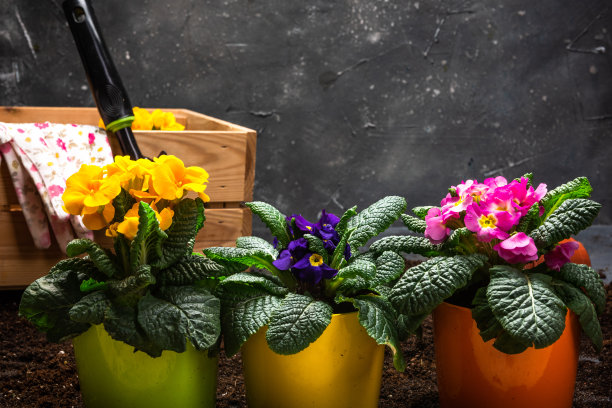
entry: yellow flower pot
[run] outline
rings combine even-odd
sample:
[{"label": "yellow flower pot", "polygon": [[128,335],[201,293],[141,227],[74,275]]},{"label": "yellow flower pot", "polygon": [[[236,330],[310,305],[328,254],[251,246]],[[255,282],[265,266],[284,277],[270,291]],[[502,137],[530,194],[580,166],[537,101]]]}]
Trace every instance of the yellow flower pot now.
[{"label": "yellow flower pot", "polygon": [[376,343],[359,323],[357,312],[345,314],[334,314],[330,324],[319,338],[303,351],[293,355],[280,355],[273,352],[268,346],[265,337],[267,325],[249,338],[242,348],[242,356],[248,407],[253,408],[343,408],[356,407],[365,408],[378,406],[384,354],[384,346]]},{"label": "yellow flower pot", "polygon": [[101,325],[91,327],[88,331],[73,339],[80,386],[84,402],[87,408],[153,407],[215,407],[218,359],[208,357],[207,351],[197,351],[188,341],[186,350],[183,354],[165,350],[159,358],[153,358],[141,351],[134,352],[134,347],[112,339]]}]

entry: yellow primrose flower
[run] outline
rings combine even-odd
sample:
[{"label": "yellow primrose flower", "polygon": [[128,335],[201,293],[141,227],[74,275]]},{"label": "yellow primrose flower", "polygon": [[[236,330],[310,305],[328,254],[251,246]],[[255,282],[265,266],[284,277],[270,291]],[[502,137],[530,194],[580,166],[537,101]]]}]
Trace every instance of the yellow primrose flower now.
[{"label": "yellow primrose flower", "polygon": [[83,164],[77,173],[75,173],[68,178],[66,182],[66,188],[62,196],[64,203],[64,208],[69,214],[78,215],[82,215],[85,207],[96,208],[107,205],[120,193],[121,189],[118,177],[112,177],[104,178],[104,170],[98,166]]},{"label": "yellow primrose flower", "polygon": [[[154,110],[151,114],[150,112],[144,108],[134,107],[133,112],[135,118],[130,127],[134,130],[161,130],[180,131],[184,130],[185,126],[177,122],[173,113],[169,112],[164,112],[159,109]],[[102,119],[99,119],[98,127],[105,129],[105,125]]]},{"label": "yellow primrose flower", "polygon": [[133,130],[153,130],[153,119],[149,112],[145,109],[140,108],[134,106],[133,111],[135,118],[131,126]]},{"label": "yellow primrose flower", "polygon": [[210,200],[204,191],[207,187],[203,184],[208,182],[208,173],[203,169],[199,167],[193,166],[186,168],[181,160],[171,154],[154,159],[158,165],[153,171],[153,189],[164,199],[173,200],[182,198],[186,190],[197,192],[205,202]]},{"label": "yellow primrose flower", "polygon": [[163,112],[159,109],[155,109],[151,115],[153,122],[153,129],[166,130],[183,130],[184,126],[176,122],[175,116],[170,112]]},{"label": "yellow primrose flower", "polygon": [[106,237],[110,237],[114,238],[118,236],[118,233],[117,228],[119,224],[119,222],[112,223],[114,224],[109,225],[105,232]]},{"label": "yellow primrose flower", "polygon": [[[127,238],[131,240],[135,237],[138,231],[139,221],[139,216],[138,212],[140,203],[136,202],[126,213],[124,217],[124,221],[120,222],[116,229],[116,231],[123,234]],[[165,208],[159,213],[157,212],[155,207],[151,206],[159,223],[162,230],[168,229],[172,223],[172,218],[175,212],[169,208]]]},{"label": "yellow primrose flower", "polygon": [[89,213],[84,214],[82,218],[84,226],[90,230],[98,230],[107,227],[114,217],[115,209],[112,203],[106,204],[108,205],[98,207],[96,211]]}]

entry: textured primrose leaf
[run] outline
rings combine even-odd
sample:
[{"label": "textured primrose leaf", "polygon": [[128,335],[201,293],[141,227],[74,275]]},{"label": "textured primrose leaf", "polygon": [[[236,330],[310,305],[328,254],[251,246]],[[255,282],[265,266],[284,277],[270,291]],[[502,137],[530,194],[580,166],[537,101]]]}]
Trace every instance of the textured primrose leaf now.
[{"label": "textured primrose leaf", "polygon": [[22,296],[19,308],[19,315],[29,320],[41,331],[46,333],[48,340],[52,342],[60,342],[78,335],[86,331],[90,324],[72,321],[69,316],[69,311],[85,294],[80,291],[80,284],[87,277],[81,271],[74,269],[68,269],[64,270],[56,269],[54,273],[39,278],[26,288]]},{"label": "textured primrose leaf", "polygon": [[413,208],[412,211],[417,217],[423,220],[424,220],[428,212],[431,208],[437,208],[434,206],[419,206]]},{"label": "textured primrose leaf", "polygon": [[489,305],[486,295],[486,288],[478,288],[473,301],[472,316],[476,322],[482,339],[486,342],[492,339],[496,339],[493,345],[498,350],[507,354],[516,354],[524,351],[527,347],[507,333],[495,317]]},{"label": "textured primrose leaf", "polygon": [[390,283],[399,277],[405,271],[405,262],[403,257],[396,253],[391,251],[384,251],[376,260],[376,273],[373,279],[370,280],[372,287]]},{"label": "textured primrose leaf", "polygon": [[360,276],[367,280],[371,280],[376,274],[376,264],[368,260],[357,258],[352,260],[348,265],[338,271],[337,278],[352,278],[358,276]]},{"label": "textured primrose leaf", "polygon": [[149,293],[140,299],[138,306],[138,321],[146,334],[151,341],[164,350],[172,350],[180,353],[186,350],[186,338],[190,341],[196,349],[201,350],[207,349],[216,342],[221,332],[220,319],[220,301],[206,290],[188,286],[163,287],[160,292],[161,298],[155,297]]},{"label": "textured primrose leaf", "polygon": [[[332,256],[331,261],[328,265],[335,269],[339,270],[346,261],[345,254],[344,254],[346,247],[348,239],[351,233],[350,229],[342,235],[339,242],[336,247],[334,251]],[[351,257],[355,257],[355,253],[351,253]]]},{"label": "textured primrose leaf", "polygon": [[282,301],[280,305],[273,313],[266,335],[267,342],[271,350],[279,354],[285,355],[298,353],[307,347],[319,337],[331,322],[332,308],[325,302],[316,300],[308,296],[293,293],[289,293]]},{"label": "textured primrose leaf", "polygon": [[418,233],[424,233],[427,226],[425,221],[417,217],[414,217],[406,214],[402,214],[401,217],[403,222],[407,228],[411,231]]},{"label": "textured primrose leaf", "polygon": [[398,333],[400,341],[406,340],[411,335],[415,334],[427,316],[429,316],[429,313],[425,313],[418,315],[406,315],[402,314],[398,315],[397,322]]},{"label": "textured primrose leaf", "polygon": [[190,285],[198,281],[212,277],[222,277],[226,272],[226,268],[210,259],[196,255],[190,255],[183,258],[178,262],[167,268],[156,272],[156,281],[160,286],[173,285]]},{"label": "textured primrose leaf", "polygon": [[162,254],[159,261],[152,263],[156,268],[161,269],[168,267],[183,257],[192,253],[196,237],[204,219],[204,206],[199,198],[195,200],[189,199],[182,199],[174,209],[174,214],[171,226],[165,232],[167,238],[155,242],[156,249],[152,252]]},{"label": "textured primrose leaf", "polygon": [[156,283],[156,278],[151,272],[151,265],[141,265],[133,276],[131,275],[121,280],[112,280],[107,282],[108,293],[113,297],[132,297],[148,286]]},{"label": "textured primrose leaf", "polygon": [[486,258],[479,254],[465,256],[441,257],[432,258],[407,270],[392,289],[390,300],[400,313],[408,315],[419,315],[430,312],[438,305],[453,294],[456,290],[465,286],[476,270],[484,265]]},{"label": "textured primrose leaf", "polygon": [[69,312],[70,319],[76,322],[87,323],[94,325],[100,324],[104,321],[105,313],[110,303],[104,291],[98,291],[86,295],[73,305]]},{"label": "textured primrose leaf", "polygon": [[377,344],[387,345],[392,350],[394,366],[398,371],[403,372],[406,366],[400,345],[399,336],[396,326],[397,315],[395,310],[389,301],[382,297],[370,295],[361,295],[351,301],[358,310],[359,323],[365,328],[368,335],[374,339]]},{"label": "textured primrose leaf", "polygon": [[[160,248],[161,239],[167,236],[159,227],[159,223],[154,212],[146,202],[140,202],[138,210],[139,220],[138,231],[130,245],[130,261],[131,271],[136,271],[140,265],[144,265],[154,260],[149,257],[150,254],[147,247],[147,241],[151,240],[153,248]],[[161,253],[157,252],[152,256],[159,257]]]},{"label": "textured primrose leaf", "polygon": [[370,282],[361,276],[357,275],[351,278],[346,278],[340,283],[336,289],[336,293],[346,296],[351,296],[355,295],[360,292],[365,290],[372,289]]},{"label": "textured primrose leaf", "polygon": [[338,223],[335,228],[335,229],[341,237],[345,232],[346,232],[348,223],[349,223],[350,219],[356,215],[357,213],[357,206],[355,206],[351,208],[345,211],[345,212],[341,217]]},{"label": "textured primrose leaf", "polygon": [[126,213],[129,211],[135,202],[135,200],[129,193],[129,192],[122,188],[118,196],[113,199],[113,207],[115,208],[115,212],[114,217],[111,223],[123,221]]},{"label": "textured primrose leaf", "polygon": [[323,241],[319,238],[313,235],[309,234],[305,234],[304,237],[308,242],[308,247],[309,251],[313,252],[320,255],[323,259],[324,263],[329,265],[329,256],[327,250],[325,249]]},{"label": "textured primrose leaf", "polygon": [[236,247],[249,250],[258,250],[269,253],[275,260],[279,252],[275,249],[273,245],[261,238],[253,236],[245,236],[239,237],[236,241]]},{"label": "textured primrose leaf", "polygon": [[111,301],[110,306],[106,311],[104,323],[104,328],[113,339],[126,343],[147,354],[152,357],[161,357],[162,349],[150,340],[137,321],[137,307],[120,302]]},{"label": "textured primrose leaf", "polygon": [[250,208],[252,212],[258,216],[264,224],[268,227],[272,234],[272,235],[276,237],[281,247],[286,248],[291,239],[288,232],[286,218],[279,210],[269,204],[259,201],[255,201],[244,204]]},{"label": "textured primrose leaf", "polygon": [[263,276],[250,273],[238,273],[227,278],[220,283],[217,289],[217,293],[222,303],[222,324],[224,339],[224,346],[226,355],[231,356],[238,352],[244,342],[262,327],[268,324],[273,312],[280,304],[283,296],[288,293],[288,289],[282,286],[279,280],[272,276]]},{"label": "textured primrose leaf", "polygon": [[53,275],[59,272],[64,272],[72,270],[81,272],[87,277],[100,281],[106,280],[107,276],[99,271],[95,264],[88,256],[84,258],[74,258],[64,259],[60,261],[50,269],[48,275]]},{"label": "textured primrose leaf", "polygon": [[570,263],[566,263],[559,272],[554,272],[553,276],[557,279],[567,282],[580,289],[584,289],[584,290],[589,298],[594,304],[597,315],[601,315],[604,312],[606,303],[606,292],[599,274],[592,268],[586,265]]},{"label": "textured primrose leaf", "polygon": [[490,269],[491,279],[487,289],[487,297],[489,305],[496,318],[509,335],[527,347],[543,348],[553,344],[563,333],[565,326],[566,307],[556,294],[551,286],[552,279],[549,275],[539,274],[527,274],[515,268],[508,266],[497,265]]},{"label": "textured primrose leaf", "polygon": [[529,232],[538,225],[540,219],[539,212],[540,211],[539,207],[539,203],[535,202],[530,208],[527,213],[520,221],[517,227],[517,231],[522,232],[528,233]]},{"label": "textured primrose leaf", "polygon": [[546,218],[567,199],[584,198],[589,198],[592,192],[592,188],[587,178],[585,177],[580,177],[568,182],[548,192],[539,203],[544,207],[544,212],[543,217]]},{"label": "textured primrose leaf", "polygon": [[88,239],[76,239],[67,244],[66,252],[69,257],[74,257],[86,253],[89,255],[89,259],[93,262],[97,269],[103,273],[108,277],[114,276],[118,271],[116,266],[106,250],[96,243]]},{"label": "textured primrose leaf", "polygon": [[406,209],[406,202],[404,198],[397,196],[388,196],[378,201],[367,208],[351,219],[348,223],[348,229],[353,230],[350,234],[348,241],[352,252],[355,254],[359,247],[363,246],[372,238],[384,231],[395,222]]},{"label": "textured primrose leaf", "polygon": [[421,237],[403,235],[405,236],[389,236],[379,239],[370,246],[369,250],[376,253],[380,253],[387,251],[410,253],[418,254],[429,257],[434,256],[441,255],[437,246],[434,246],[427,238]]},{"label": "textured primrose leaf", "polygon": [[568,283],[557,281],[554,287],[556,292],[568,308],[574,312],[578,317],[582,328],[586,335],[590,338],[598,352],[603,348],[603,336],[600,324],[598,320],[597,314],[593,304],[587,296],[580,290]]},{"label": "textured primrose leaf", "polygon": [[543,224],[529,234],[534,240],[536,245],[540,248],[551,246],[577,233],[591,225],[601,208],[601,204],[588,199],[569,199],[560,204],[550,215]]},{"label": "textured primrose leaf", "polygon": [[209,258],[215,261],[219,260],[222,261],[238,262],[248,266],[252,266],[270,271],[275,271],[276,269],[272,263],[275,259],[267,250],[257,249],[249,249],[229,247],[211,247],[203,250],[203,253]]},{"label": "textured primrose leaf", "polygon": [[451,250],[455,248],[459,244],[463,238],[473,240],[474,233],[470,231],[467,228],[463,227],[452,231],[452,232],[445,242],[440,246],[441,251]]}]

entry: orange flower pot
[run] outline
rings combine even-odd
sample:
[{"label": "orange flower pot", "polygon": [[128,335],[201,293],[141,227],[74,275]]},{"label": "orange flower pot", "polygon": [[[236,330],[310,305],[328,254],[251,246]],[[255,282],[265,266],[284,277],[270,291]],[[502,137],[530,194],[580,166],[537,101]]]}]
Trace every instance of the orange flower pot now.
[{"label": "orange flower pot", "polygon": [[578,360],[580,327],[576,314],[567,313],[565,331],[557,342],[548,347],[541,349],[530,348],[519,354],[508,355],[499,351],[493,347],[494,340],[485,343],[480,336],[476,323],[472,318],[470,309],[443,303],[434,310],[434,337],[440,404],[442,408],[459,408],[463,407],[478,408],[544,408],[571,408],[572,404]]}]

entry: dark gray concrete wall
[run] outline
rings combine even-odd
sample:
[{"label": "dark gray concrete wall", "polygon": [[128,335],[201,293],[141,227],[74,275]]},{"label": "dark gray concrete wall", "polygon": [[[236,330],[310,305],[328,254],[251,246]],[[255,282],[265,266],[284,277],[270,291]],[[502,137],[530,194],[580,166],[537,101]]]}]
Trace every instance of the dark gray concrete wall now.
[{"label": "dark gray concrete wall", "polygon": [[[299,212],[313,219],[321,208],[337,213],[355,204],[362,208],[385,194],[405,195],[410,206],[438,203],[447,187],[463,179],[503,175],[511,179],[533,170],[536,182],[547,182],[551,187],[580,175],[590,177],[595,199],[605,204],[597,223],[612,224],[612,3],[604,0],[415,1],[395,0],[341,0],[337,1],[255,0],[145,0],[141,1],[97,0],[94,5],[107,42],[135,106],[184,107],[257,129],[258,136],[255,198],[273,203],[286,213]],[[0,105],[92,106],[93,102],[78,55],[58,0],[0,0]]]}]

